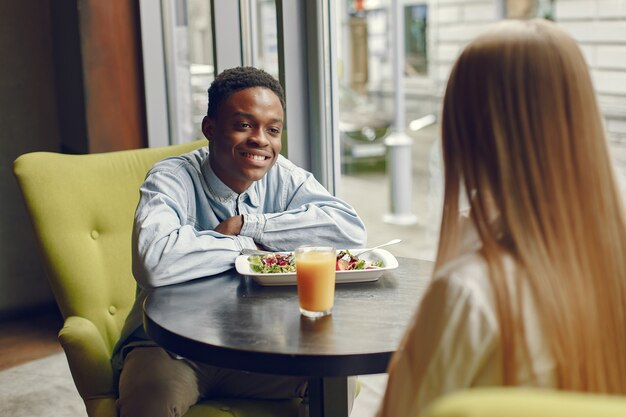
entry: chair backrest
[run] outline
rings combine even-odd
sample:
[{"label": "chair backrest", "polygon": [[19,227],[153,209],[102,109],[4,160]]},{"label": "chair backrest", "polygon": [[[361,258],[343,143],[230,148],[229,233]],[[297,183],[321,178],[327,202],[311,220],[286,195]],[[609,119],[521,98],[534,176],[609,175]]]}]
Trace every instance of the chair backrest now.
[{"label": "chair backrest", "polygon": [[136,285],[131,273],[131,236],[133,217],[139,197],[139,188],[149,170],[157,161],[169,156],[181,154],[206,145],[205,139],[191,143],[166,147],[81,155],[70,155],[46,152],[36,152],[22,155],[14,162],[14,172],[20,186],[42,250],[49,281],[57,303],[64,317],[75,316],[85,317],[96,325],[111,351],[118,338],[125,319],[134,301]]}]

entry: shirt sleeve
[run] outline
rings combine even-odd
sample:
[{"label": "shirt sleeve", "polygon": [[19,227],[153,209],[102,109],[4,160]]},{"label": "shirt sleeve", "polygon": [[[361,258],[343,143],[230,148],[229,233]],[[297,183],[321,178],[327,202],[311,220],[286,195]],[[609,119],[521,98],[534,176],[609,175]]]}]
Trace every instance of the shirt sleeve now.
[{"label": "shirt sleeve", "polygon": [[244,225],[240,234],[247,236],[271,250],[291,250],[304,242],[308,244],[319,244],[334,245],[337,249],[350,248],[359,248],[365,245],[367,237],[364,224],[355,211],[348,203],[332,195],[315,179],[313,175],[298,168],[283,185],[281,199],[281,209],[274,213],[252,214],[244,214]]},{"label": "shirt sleeve", "polygon": [[440,278],[434,280],[425,295],[411,325],[406,333],[398,351],[393,355],[389,368],[388,384],[378,417],[402,416],[415,417],[434,399],[452,391],[471,386],[486,362],[494,359],[497,341],[497,324],[493,314],[489,313],[484,294],[477,293],[475,288],[465,285],[465,281]]},{"label": "shirt sleeve", "polygon": [[233,267],[235,258],[243,248],[256,248],[255,242],[249,237],[224,235],[211,230],[195,230],[193,219],[187,218],[189,200],[195,196],[193,180],[189,177],[170,170],[155,170],[150,173],[140,190],[140,200],[135,215],[133,231],[133,273],[139,285],[144,288],[151,288],[173,284],[220,273]]}]

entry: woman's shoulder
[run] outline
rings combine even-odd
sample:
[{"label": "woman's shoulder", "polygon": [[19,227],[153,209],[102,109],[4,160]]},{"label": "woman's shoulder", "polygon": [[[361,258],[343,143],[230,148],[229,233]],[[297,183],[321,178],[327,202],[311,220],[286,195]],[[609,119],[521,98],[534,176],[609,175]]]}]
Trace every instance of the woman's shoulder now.
[{"label": "woman's shoulder", "polygon": [[453,287],[484,286],[488,284],[488,266],[483,257],[477,252],[469,252],[461,255],[443,264],[434,274],[434,279],[443,282]]},{"label": "woman's shoulder", "polygon": [[[461,254],[445,263],[435,272],[434,277],[437,279],[445,279],[457,285],[475,284],[481,286],[489,286],[489,277],[490,269],[479,249],[470,251]],[[501,258],[502,265],[504,273],[509,277],[514,276],[515,263],[510,255],[504,254]]]},{"label": "woman's shoulder", "polygon": [[[433,284],[444,290],[448,298],[456,299],[458,303],[462,300],[468,308],[480,310],[486,313],[490,316],[494,314],[495,304],[492,286],[489,276],[490,272],[489,266],[479,251],[462,254],[446,263],[435,272]],[[505,273],[508,280],[513,279],[514,273],[513,274],[514,263],[508,256],[502,259]]]}]

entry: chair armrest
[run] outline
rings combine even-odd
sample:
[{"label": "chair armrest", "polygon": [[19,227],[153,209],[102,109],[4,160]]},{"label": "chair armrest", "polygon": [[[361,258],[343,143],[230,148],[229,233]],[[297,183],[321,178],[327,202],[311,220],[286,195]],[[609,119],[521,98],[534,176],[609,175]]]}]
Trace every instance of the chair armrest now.
[{"label": "chair armrest", "polygon": [[65,352],[74,382],[80,395],[84,400],[96,398],[111,397],[115,395],[113,372],[110,361],[110,353],[100,332],[90,320],[77,316],[70,316],[65,320],[64,325],[57,336]]},{"label": "chair armrest", "polygon": [[486,387],[458,391],[442,397],[432,403],[420,417],[549,417],[557,416],[578,417],[617,417],[626,415],[626,397],[563,391],[536,388],[516,387]]}]

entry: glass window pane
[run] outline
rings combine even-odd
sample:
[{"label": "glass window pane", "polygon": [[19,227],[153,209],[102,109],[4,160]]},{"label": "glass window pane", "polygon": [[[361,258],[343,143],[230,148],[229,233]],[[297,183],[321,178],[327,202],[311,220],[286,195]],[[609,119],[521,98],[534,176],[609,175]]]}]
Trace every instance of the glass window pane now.
[{"label": "glass window pane", "polygon": [[[429,20],[431,2],[398,3],[404,28],[394,25],[392,1],[372,2],[341,1],[338,11],[338,20],[341,51],[338,57],[340,88],[339,124],[342,155],[342,176],[338,193],[355,207],[366,223],[370,246],[398,237],[404,242],[388,249],[395,255],[433,259],[436,245],[440,212],[441,182],[438,142],[438,130],[433,117],[439,103],[434,89],[436,72],[429,62]],[[412,166],[408,167],[411,178],[401,184],[391,182],[389,172],[397,168],[396,161],[391,158],[391,148],[385,143],[394,133],[395,114],[394,97],[394,43],[393,30],[398,30],[404,41],[404,101],[407,125],[403,131],[412,145],[393,149],[402,157],[407,151]],[[407,186],[417,221],[409,224],[395,224],[384,221],[393,211],[392,193]]]},{"label": "glass window pane", "polygon": [[214,77],[213,52],[211,17],[211,0],[187,0],[187,15],[189,23],[189,28],[187,37],[189,45],[188,49],[189,55],[189,64],[191,95],[191,104],[192,108],[190,121],[193,127],[193,137],[202,139],[201,122],[207,111],[207,90]]},{"label": "glass window pane", "polygon": [[405,38],[406,70],[407,76],[411,76],[428,75],[428,49],[427,38],[428,6],[426,3],[406,6],[404,12],[404,34]]},{"label": "glass window pane", "polygon": [[256,13],[252,16],[251,26],[256,27],[255,35],[252,40],[255,45],[252,65],[261,68],[267,72],[278,78],[278,45],[277,26],[276,5],[274,0],[252,0],[251,3],[256,9]]},{"label": "glass window pane", "polygon": [[214,77],[211,7],[211,0],[194,0],[176,1],[170,0],[163,3],[163,9],[166,67],[168,87],[168,104],[170,123],[170,132],[173,143],[182,143],[202,138],[201,123],[207,108],[207,89]]},{"label": "glass window pane", "polygon": [[[556,22],[577,40],[589,64],[609,136],[610,146],[617,164],[619,178],[626,191],[626,6],[623,2],[531,0],[470,0],[459,2],[436,0],[337,0],[337,30],[340,40],[337,50],[338,73],[341,86],[339,111],[342,157],[342,172],[339,194],[353,204],[364,219],[369,231],[370,246],[397,237],[404,239],[403,244],[389,248],[395,255],[435,259],[442,199],[442,173],[438,118],[443,94],[451,66],[464,45],[489,24],[502,18],[547,18]],[[400,30],[404,39],[403,92],[406,125],[403,130],[411,139],[411,179],[403,184],[394,183],[389,174],[397,167],[391,162],[389,146],[385,146],[385,139],[393,133],[394,97],[394,30]],[[403,225],[386,222],[385,215],[393,211],[393,188],[404,187],[412,196],[411,209],[417,220],[414,224]],[[398,28],[391,22],[394,3],[402,8],[404,27]]]}]

